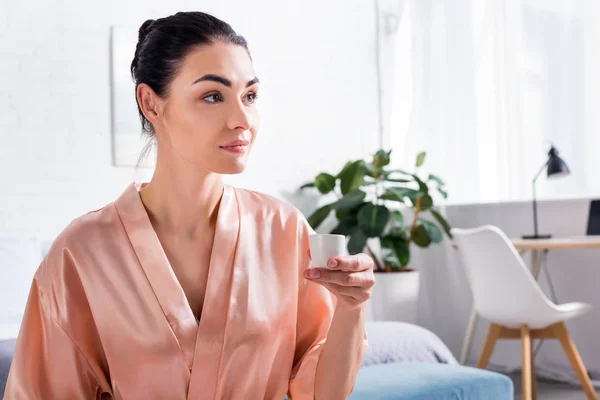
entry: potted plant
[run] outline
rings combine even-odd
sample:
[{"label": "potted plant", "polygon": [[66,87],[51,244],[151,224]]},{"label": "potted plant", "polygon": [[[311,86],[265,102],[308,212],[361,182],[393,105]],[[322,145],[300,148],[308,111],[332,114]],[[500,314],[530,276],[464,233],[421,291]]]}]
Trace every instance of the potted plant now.
[{"label": "potted plant", "polygon": [[[426,155],[423,151],[416,157],[415,172],[386,168],[390,163],[390,151],[378,150],[369,162],[359,160],[347,162],[337,176],[324,172],[318,174],[312,182],[302,185],[301,189],[315,188],[323,195],[335,194],[335,201],[320,207],[307,219],[314,230],[332,213],[336,213],[337,225],[329,233],[345,235],[348,239],[347,248],[350,255],[366,251],[374,260],[376,275],[376,286],[373,291],[371,316],[375,319],[391,319],[414,320],[418,293],[418,271],[410,267],[411,245],[426,248],[443,240],[444,234],[451,238],[450,226],[446,220],[434,207],[435,197],[447,198],[444,180],[430,173],[426,178],[420,178],[419,169],[424,163]],[[410,219],[405,218],[405,214],[410,215]]]}]

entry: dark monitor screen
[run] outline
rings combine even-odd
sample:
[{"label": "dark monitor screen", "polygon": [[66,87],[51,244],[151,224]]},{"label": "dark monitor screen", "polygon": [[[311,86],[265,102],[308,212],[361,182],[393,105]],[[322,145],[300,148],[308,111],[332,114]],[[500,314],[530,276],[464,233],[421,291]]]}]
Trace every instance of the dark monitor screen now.
[{"label": "dark monitor screen", "polygon": [[587,235],[600,235],[600,200],[592,200],[590,206],[588,220]]}]

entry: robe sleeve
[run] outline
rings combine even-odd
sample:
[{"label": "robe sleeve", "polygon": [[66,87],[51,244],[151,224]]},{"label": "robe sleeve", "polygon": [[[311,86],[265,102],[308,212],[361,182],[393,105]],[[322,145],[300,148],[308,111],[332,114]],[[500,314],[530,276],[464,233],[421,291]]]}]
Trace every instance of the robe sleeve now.
[{"label": "robe sleeve", "polygon": [[327,336],[335,308],[336,297],[323,286],[306,280],[303,275],[304,270],[310,267],[310,259],[307,253],[309,246],[308,235],[314,232],[303,217],[300,222],[298,242],[299,278],[300,285],[298,293],[298,303],[296,333],[296,345],[293,368],[289,384],[288,397],[292,400],[314,399],[315,376],[318,359]]},{"label": "robe sleeve", "polygon": [[83,352],[50,314],[45,304],[44,294],[40,289],[37,282],[34,278],[29,294],[8,377],[4,400],[55,399],[94,399],[99,398],[99,387],[97,378]]},{"label": "robe sleeve", "polygon": [[[336,297],[323,286],[306,280],[303,275],[305,269],[312,265],[307,253],[309,246],[309,235],[315,233],[306,220],[302,217],[300,223],[298,243],[299,276],[300,286],[298,296],[298,305],[296,335],[296,350],[293,368],[289,385],[288,397],[292,400],[314,400],[316,369],[320,354],[325,343],[335,309]],[[368,348],[368,338],[365,330],[363,342],[364,349]]]}]

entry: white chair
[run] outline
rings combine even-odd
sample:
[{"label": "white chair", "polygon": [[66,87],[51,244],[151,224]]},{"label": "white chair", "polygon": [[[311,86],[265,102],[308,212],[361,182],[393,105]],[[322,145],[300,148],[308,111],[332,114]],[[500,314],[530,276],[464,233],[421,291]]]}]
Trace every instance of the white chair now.
[{"label": "white chair", "polygon": [[523,383],[523,400],[536,399],[535,368],[532,353],[532,339],[540,339],[555,338],[559,340],[588,398],[597,400],[598,398],[581,358],[567,330],[564,322],[587,312],[591,309],[590,305],[583,303],[554,304],[544,294],[509,239],[499,228],[492,226],[485,226],[474,229],[452,229],[451,233],[454,237],[471,285],[475,310],[478,314],[491,322],[477,365],[478,368],[486,368],[493,351],[497,339],[522,339]]}]

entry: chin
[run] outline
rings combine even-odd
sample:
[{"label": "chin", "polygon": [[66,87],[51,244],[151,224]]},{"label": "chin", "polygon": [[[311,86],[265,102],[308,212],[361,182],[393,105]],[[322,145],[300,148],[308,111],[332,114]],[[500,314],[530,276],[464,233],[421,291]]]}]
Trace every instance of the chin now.
[{"label": "chin", "polygon": [[219,154],[218,158],[213,158],[211,163],[214,168],[210,168],[213,172],[221,174],[229,174],[227,175],[239,174],[245,171],[249,157],[249,152],[239,155],[231,154]]},{"label": "chin", "polygon": [[232,163],[228,163],[227,165],[222,165],[217,172],[217,173],[229,175],[239,174],[245,171],[246,167],[246,163],[244,162],[236,162]]},{"label": "chin", "polygon": [[221,172],[221,174],[231,175],[240,174],[245,171],[245,167],[241,168],[237,168],[233,169],[233,168],[226,170],[228,171]]}]

